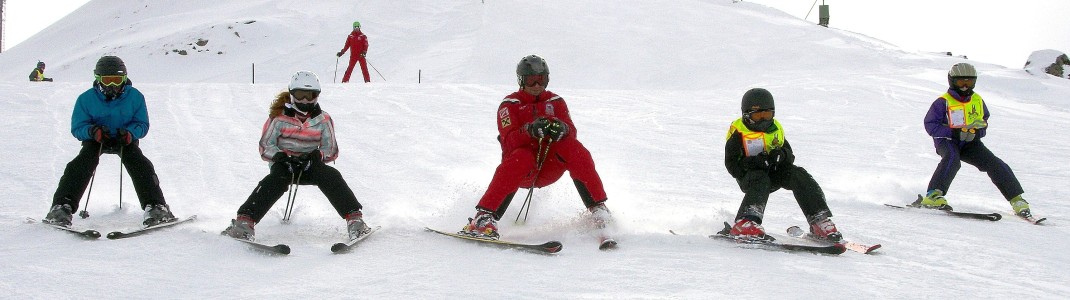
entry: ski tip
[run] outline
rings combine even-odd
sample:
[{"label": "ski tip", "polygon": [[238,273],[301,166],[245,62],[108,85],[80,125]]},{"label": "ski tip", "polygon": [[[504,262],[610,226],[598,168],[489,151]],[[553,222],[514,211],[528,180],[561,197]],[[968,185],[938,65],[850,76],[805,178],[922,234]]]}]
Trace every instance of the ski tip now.
[{"label": "ski tip", "polygon": [[876,250],[881,248],[883,246],[880,244],[875,244],[867,249],[862,253],[866,254],[870,254],[874,252]]},{"label": "ski tip", "polygon": [[336,244],[332,245],[331,250],[332,253],[339,253],[344,251],[347,250],[346,244],[344,243],[334,243]]},{"label": "ski tip", "polygon": [[988,215],[990,221],[998,221],[1002,219],[1002,215],[998,213],[992,213]]},{"label": "ski tip", "polygon": [[[124,233],[116,231],[117,232],[111,232],[107,234],[107,238],[110,239],[119,239],[124,237],[125,235]],[[96,233],[99,238],[100,233]]]},{"label": "ski tip", "polygon": [[85,230],[82,234],[88,238],[95,239],[96,239],[102,236],[101,235],[98,231],[94,230]]},{"label": "ski tip", "polygon": [[286,255],[290,254],[291,250],[289,246],[282,244],[277,245],[272,247],[277,253],[284,255]]},{"label": "ski tip", "polygon": [[550,241],[539,246],[548,253],[556,253],[560,252],[563,248],[563,244],[557,241]]},{"label": "ski tip", "polygon": [[606,239],[600,243],[599,248],[601,250],[613,250],[617,249],[618,244],[615,240],[611,239]]}]

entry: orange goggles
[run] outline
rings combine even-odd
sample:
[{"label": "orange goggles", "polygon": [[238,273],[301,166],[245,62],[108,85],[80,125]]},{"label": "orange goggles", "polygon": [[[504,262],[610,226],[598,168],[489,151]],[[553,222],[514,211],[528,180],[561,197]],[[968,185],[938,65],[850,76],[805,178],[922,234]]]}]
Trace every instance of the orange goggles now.
[{"label": "orange goggles", "polygon": [[544,75],[538,74],[540,75],[529,75],[523,76],[522,84],[527,87],[535,86],[535,84],[539,84],[544,87],[548,84],[548,75]]},{"label": "orange goggles", "polygon": [[106,75],[102,76],[97,74],[96,80],[105,86],[119,86],[123,85],[126,81],[127,77],[126,75]]},{"label": "orange goggles", "polygon": [[753,121],[760,121],[769,120],[773,119],[774,115],[774,109],[762,109],[760,110],[755,110],[751,111],[746,114],[747,118]]},{"label": "orange goggles", "polygon": [[965,77],[954,78],[954,83],[956,87],[962,88],[969,87],[974,87],[977,78]]}]

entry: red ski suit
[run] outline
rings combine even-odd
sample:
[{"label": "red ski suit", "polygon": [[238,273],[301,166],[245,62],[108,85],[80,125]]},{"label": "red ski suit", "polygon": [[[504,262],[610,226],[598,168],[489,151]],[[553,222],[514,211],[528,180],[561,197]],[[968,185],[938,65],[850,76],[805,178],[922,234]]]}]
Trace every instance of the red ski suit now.
[{"label": "red ski suit", "polygon": [[[557,181],[567,169],[576,184],[585,205],[589,208],[604,202],[607,198],[601,181],[589,152],[577,139],[578,132],[571,119],[565,101],[560,97],[546,90],[536,97],[521,90],[506,97],[500,105],[497,114],[497,119],[499,134],[498,138],[502,148],[502,161],[496,170],[488,188],[476,208],[496,212],[499,218],[509,204],[501,205],[520,188],[529,188],[534,179],[536,187],[545,187]],[[570,128],[565,137],[558,141],[549,143],[549,137],[543,140],[543,145],[550,144],[541,171],[536,171],[537,166],[536,153],[539,149],[539,140],[531,137],[525,129],[525,125],[540,117],[561,120]]]},{"label": "red ski suit", "polygon": [[340,56],[350,49],[350,56],[349,63],[342,80],[343,83],[347,83],[350,79],[355,63],[359,61],[363,77],[365,82],[370,82],[370,78],[365,57],[369,46],[366,35],[365,35],[358,29],[354,29],[348,37],[343,49],[339,53]]}]

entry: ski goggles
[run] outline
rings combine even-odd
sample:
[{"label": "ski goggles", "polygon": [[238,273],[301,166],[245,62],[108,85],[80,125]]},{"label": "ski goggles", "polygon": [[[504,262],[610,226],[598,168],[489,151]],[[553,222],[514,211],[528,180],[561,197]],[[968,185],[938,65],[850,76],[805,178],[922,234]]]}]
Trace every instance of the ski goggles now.
[{"label": "ski goggles", "polygon": [[126,75],[96,75],[94,78],[104,86],[119,86],[123,85],[126,81],[127,77]]},{"label": "ski goggles", "polygon": [[548,84],[548,79],[549,81],[548,75],[537,74],[535,75],[526,75],[522,77],[522,85],[526,87],[530,87],[535,86],[536,83],[544,87]]},{"label": "ski goggles", "polygon": [[952,79],[956,87],[961,88],[972,88],[974,87],[976,82],[976,78],[974,77],[957,77]]},{"label": "ski goggles", "polygon": [[748,111],[745,115],[747,118],[753,121],[760,121],[769,120],[773,119],[774,115],[774,109],[760,109],[756,110]]},{"label": "ski goggles", "polygon": [[299,89],[295,90],[291,90],[290,95],[296,100],[308,103],[313,102],[317,99],[320,92],[311,90],[302,90]]}]

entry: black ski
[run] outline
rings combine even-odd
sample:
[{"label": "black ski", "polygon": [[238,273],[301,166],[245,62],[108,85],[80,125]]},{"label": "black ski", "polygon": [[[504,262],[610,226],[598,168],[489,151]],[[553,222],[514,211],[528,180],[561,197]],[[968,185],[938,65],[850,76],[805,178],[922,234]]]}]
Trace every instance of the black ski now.
[{"label": "black ski", "polygon": [[335,243],[331,248],[331,253],[339,253],[348,251],[355,245],[359,242],[363,240],[373,233],[379,230],[382,226],[378,226],[373,229],[367,233],[355,239],[353,239],[343,243]]},{"label": "black ski", "polygon": [[562,250],[563,246],[559,241],[552,241],[541,244],[526,244],[515,242],[480,238],[462,234],[452,233],[437,230],[425,227],[426,230],[432,232],[469,241],[506,248],[523,250],[546,254],[556,253]]},{"label": "black ski", "polygon": [[58,225],[47,223],[43,221],[38,221],[35,219],[27,217],[27,223],[36,223],[77,235],[87,239],[98,239],[101,235],[98,231],[90,229],[75,229]]},{"label": "black ski", "polygon": [[869,254],[881,247],[880,244],[869,245],[857,243],[845,240],[841,240],[840,242],[833,242],[826,239],[820,238],[809,233],[797,226],[792,226],[787,229],[788,235],[794,237],[829,244],[842,244],[846,249],[865,254]]},{"label": "black ski", "polygon": [[725,229],[713,235],[708,236],[712,239],[718,239],[728,241],[732,241],[740,244],[751,245],[759,249],[786,251],[795,251],[837,255],[844,253],[846,249],[844,245],[836,244],[821,246],[801,245],[777,242],[770,235],[769,239],[738,239],[729,235],[731,226],[725,221]]},{"label": "black ski", "polygon": [[998,221],[1003,217],[998,213],[984,213],[962,212],[954,211],[949,209],[941,209],[927,208],[911,204],[905,206],[901,206],[889,204],[884,204],[889,207],[902,209],[913,208],[932,210],[939,211],[943,212],[951,216],[963,218],[984,220],[993,221]]},{"label": "black ski", "polygon": [[601,236],[600,238],[599,249],[602,250],[612,250],[617,249],[618,245],[618,244],[615,240],[615,239],[605,236]]},{"label": "black ski", "polygon": [[107,239],[118,239],[138,236],[147,233],[160,229],[169,227],[193,221],[198,217],[194,215],[184,219],[180,219],[171,222],[159,224],[138,229],[127,232],[114,231],[107,234]]},{"label": "black ski", "polygon": [[242,239],[230,237],[228,235],[228,238],[244,243],[254,249],[267,252],[273,254],[287,255],[291,252],[289,246],[284,244],[278,244],[274,246],[253,241]]}]

